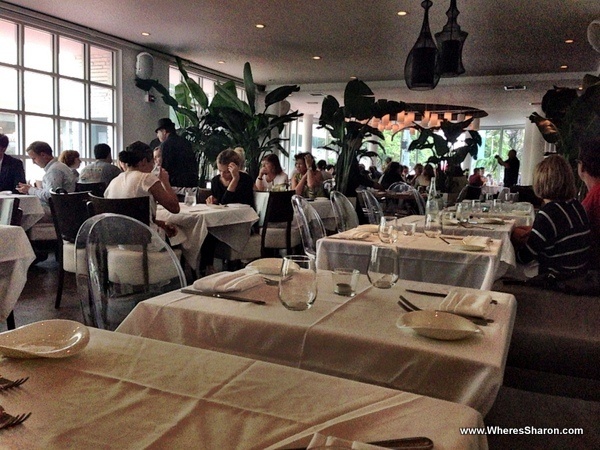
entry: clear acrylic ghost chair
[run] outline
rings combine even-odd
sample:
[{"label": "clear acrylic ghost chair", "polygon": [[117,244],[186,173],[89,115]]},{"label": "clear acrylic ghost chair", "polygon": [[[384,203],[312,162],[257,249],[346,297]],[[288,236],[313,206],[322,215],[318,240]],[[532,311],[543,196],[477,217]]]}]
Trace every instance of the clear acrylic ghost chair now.
[{"label": "clear acrylic ghost chair", "polygon": [[421,195],[418,190],[404,182],[398,182],[393,184],[388,188],[388,192],[398,193],[402,193],[406,192],[412,195],[416,208],[415,212],[420,215],[425,215],[425,201]]},{"label": "clear acrylic ghost chair", "polygon": [[364,211],[369,220],[369,224],[379,224],[384,214],[380,203],[371,191],[367,190],[357,190],[357,194],[362,202]]},{"label": "clear acrylic ghost chair", "polygon": [[354,207],[348,198],[339,191],[333,191],[330,196],[330,199],[336,220],[338,232],[341,232],[355,228],[359,225],[359,221],[358,216]]},{"label": "clear acrylic ghost chair", "polygon": [[[76,239],[76,248],[86,248],[83,264],[87,264],[87,273],[83,270],[77,270],[77,284],[85,323],[95,327],[114,331],[133,308],[141,301],[186,286],[185,276],[177,256],[165,241],[152,229],[138,220],[119,214],[106,213],[91,217],[82,224]],[[76,259],[79,265],[81,259]]]},{"label": "clear acrylic ghost chair", "polygon": [[302,197],[294,194],[291,201],[294,211],[295,220],[300,230],[300,234],[305,254],[310,257],[316,258],[316,244],[318,240],[326,236],[325,228],[320,217],[314,208]]}]

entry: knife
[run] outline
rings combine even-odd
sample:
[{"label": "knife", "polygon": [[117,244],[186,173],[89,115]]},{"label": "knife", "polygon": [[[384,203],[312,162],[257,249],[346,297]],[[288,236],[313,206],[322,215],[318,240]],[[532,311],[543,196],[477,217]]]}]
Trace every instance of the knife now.
[{"label": "knife", "polygon": [[410,289],[405,289],[406,292],[414,293],[431,296],[445,298],[448,294],[446,293],[434,292],[422,290]]},{"label": "knife", "polygon": [[[429,450],[433,448],[434,444],[432,440],[426,437],[408,437],[410,438],[405,438],[386,440],[372,442],[368,442],[369,445],[374,445],[385,448],[409,450]],[[301,448],[288,449],[291,450],[306,450],[306,447],[299,447]],[[318,447],[322,449],[326,447]]]},{"label": "knife", "polygon": [[253,303],[259,305],[265,305],[266,302],[259,300],[249,299],[242,297],[237,296],[224,293],[212,292],[207,292],[199,291],[194,289],[186,288],[182,288],[180,291],[183,293],[198,295],[235,301]]}]

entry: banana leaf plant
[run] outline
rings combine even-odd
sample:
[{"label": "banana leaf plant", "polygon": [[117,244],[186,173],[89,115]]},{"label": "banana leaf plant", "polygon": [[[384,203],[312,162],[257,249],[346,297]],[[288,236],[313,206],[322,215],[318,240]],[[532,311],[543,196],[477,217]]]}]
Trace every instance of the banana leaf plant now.
[{"label": "banana leaf plant", "polygon": [[544,139],[548,142],[556,145],[556,150],[566,158],[574,165],[579,153],[578,144],[581,139],[600,135],[600,78],[589,74],[584,76],[583,83],[584,91],[580,96],[576,89],[560,87],[547,91],[542,100],[542,110],[547,117],[544,117],[535,112],[529,116],[530,121],[536,124]]},{"label": "banana leaf plant", "polygon": [[[425,128],[415,123],[411,126],[419,132],[417,139],[413,140],[409,146],[408,151],[419,149],[430,149],[434,154],[426,161],[437,166],[443,162],[447,162],[446,171],[446,179],[438,185],[443,189],[448,192],[452,191],[454,168],[458,166],[463,162],[467,155],[471,155],[476,160],[479,147],[482,143],[481,135],[476,130],[466,130],[474,119],[471,118],[461,122],[452,122],[444,119],[438,127]],[[465,134],[464,145],[459,147],[455,147],[457,140],[463,133]],[[437,132],[441,130],[442,134]]]},{"label": "banana leaf plant", "polygon": [[181,59],[177,58],[177,64],[183,78],[182,82],[175,87],[175,97],[171,96],[168,89],[157,80],[146,80],[136,79],[136,86],[147,91],[154,88],[161,96],[162,100],[174,110],[181,128],[179,132],[193,143],[201,169],[202,181],[206,180],[219,152],[226,148],[242,147],[245,151],[247,172],[253,177],[257,177],[261,159],[267,154],[277,150],[287,156],[287,152],[281,144],[285,140],[279,136],[285,125],[303,115],[295,111],[279,115],[266,112],[269,107],[285,100],[291,93],[300,90],[299,86],[282,86],[266,94],[264,111],[256,112],[257,87],[253,80],[250,64],[246,63],[244,67],[244,86],[248,102],[238,99],[235,82],[231,81],[216,85],[216,94],[210,103],[206,94],[196,81],[189,77]]},{"label": "banana leaf plant", "polygon": [[[366,143],[373,143],[385,150],[381,142],[385,140],[382,132],[368,124],[369,120],[375,117],[380,119],[387,114],[392,115],[404,111],[406,106],[405,102],[390,101],[383,99],[376,101],[372,90],[361,80],[356,79],[350,81],[346,86],[344,94],[344,103],[342,107],[334,96],[327,95],[323,101],[319,122],[319,127],[327,130],[332,138],[328,145],[320,147],[336,152],[338,156],[336,164],[336,189],[348,196],[356,196],[355,190],[358,186],[359,172],[358,160],[363,156],[379,156],[361,147]],[[367,139],[374,136],[380,139]]]}]

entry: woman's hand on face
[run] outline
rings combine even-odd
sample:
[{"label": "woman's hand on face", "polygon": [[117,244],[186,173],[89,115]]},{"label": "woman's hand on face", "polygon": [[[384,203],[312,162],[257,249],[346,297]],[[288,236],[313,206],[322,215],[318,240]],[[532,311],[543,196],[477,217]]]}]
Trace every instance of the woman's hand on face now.
[{"label": "woman's hand on face", "polygon": [[159,172],[158,175],[159,180],[164,184],[165,183],[169,184],[169,174],[165,169],[161,167]]},{"label": "woman's hand on face", "polygon": [[311,154],[308,154],[304,156],[305,164],[306,162],[307,169],[312,168],[314,160]]},{"label": "woman's hand on face", "polygon": [[239,166],[232,162],[228,164],[228,169],[232,177],[235,179],[239,178]]}]

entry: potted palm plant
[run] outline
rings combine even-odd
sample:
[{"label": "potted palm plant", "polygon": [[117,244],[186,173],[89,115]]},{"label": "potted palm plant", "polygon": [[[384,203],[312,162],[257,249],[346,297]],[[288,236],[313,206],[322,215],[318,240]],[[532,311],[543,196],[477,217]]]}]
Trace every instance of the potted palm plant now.
[{"label": "potted palm plant", "polygon": [[[332,139],[324,148],[336,152],[338,156],[336,164],[336,189],[346,195],[354,196],[359,176],[358,160],[365,155],[378,155],[362,148],[364,143],[374,143],[383,149],[384,134],[367,123],[373,118],[381,118],[386,115],[394,115],[405,110],[405,102],[389,101],[384,99],[376,101],[370,88],[362,81],[355,79],[347,83],[344,93],[344,106],[340,105],[337,99],[328,94],[323,101],[319,123],[319,128],[327,129]],[[371,137],[376,137],[380,139],[366,140]]]}]

